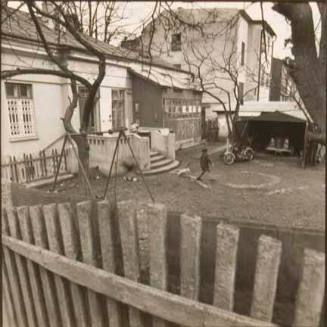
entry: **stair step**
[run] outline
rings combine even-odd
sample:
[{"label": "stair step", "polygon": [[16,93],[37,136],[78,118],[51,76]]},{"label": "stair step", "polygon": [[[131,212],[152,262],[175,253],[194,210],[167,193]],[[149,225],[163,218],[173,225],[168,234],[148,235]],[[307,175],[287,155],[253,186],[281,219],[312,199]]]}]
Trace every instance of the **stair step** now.
[{"label": "stair step", "polygon": [[160,160],[162,160],[166,158],[164,155],[160,154],[152,157],[150,157],[150,162],[152,163],[156,162]]},{"label": "stair step", "polygon": [[150,153],[150,157],[152,157],[156,156],[161,155],[161,153],[156,151],[152,151],[151,149]]},{"label": "stair step", "polygon": [[143,170],[143,175],[152,175],[167,172],[176,168],[179,166],[180,162],[176,160],[175,160],[170,163],[170,164],[153,169],[148,170],[144,171]]},{"label": "stair step", "polygon": [[173,160],[174,159],[167,158],[166,159],[160,160],[150,164],[150,169],[154,169],[160,167],[170,164]]}]

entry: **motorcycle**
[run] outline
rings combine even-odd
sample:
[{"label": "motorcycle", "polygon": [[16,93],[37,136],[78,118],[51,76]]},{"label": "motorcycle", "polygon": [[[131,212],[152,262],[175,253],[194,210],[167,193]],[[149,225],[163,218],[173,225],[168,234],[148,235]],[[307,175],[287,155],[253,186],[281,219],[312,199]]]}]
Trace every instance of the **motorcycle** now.
[{"label": "motorcycle", "polygon": [[243,146],[232,145],[232,146],[227,148],[226,152],[224,153],[223,160],[226,165],[231,165],[236,161],[250,161],[254,159],[254,151],[251,147],[247,146]]}]

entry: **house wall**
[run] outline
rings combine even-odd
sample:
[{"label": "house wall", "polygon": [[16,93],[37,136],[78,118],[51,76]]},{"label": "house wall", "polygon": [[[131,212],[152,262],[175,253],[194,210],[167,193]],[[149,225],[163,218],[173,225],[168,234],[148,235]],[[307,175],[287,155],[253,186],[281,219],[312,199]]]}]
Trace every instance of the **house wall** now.
[{"label": "house wall", "polygon": [[[258,84],[259,78],[259,67],[261,61],[261,76],[263,66],[266,73],[264,85],[260,84],[259,96],[258,100],[264,102],[269,100],[270,85],[271,73],[271,69],[273,50],[273,38],[266,30],[267,46],[266,48],[267,52],[267,61],[263,51],[260,58],[260,50],[262,25],[256,23],[249,25],[248,34],[248,43],[249,45],[247,51],[247,66],[249,73],[246,79],[245,91],[255,88]],[[254,90],[249,92],[246,98],[247,101],[257,101],[257,94],[258,90]],[[270,45],[268,48],[268,41]]]},{"label": "house wall", "polygon": [[151,82],[139,77],[134,76],[132,81],[133,89],[133,95],[134,111],[135,109],[135,103],[139,103],[139,112],[138,114],[134,112],[134,119],[140,119],[140,125],[144,127],[163,127],[162,97],[162,91],[161,87],[157,86]]},{"label": "house wall", "polygon": [[[2,91],[1,104],[2,108],[1,115],[1,147],[3,156],[12,155],[19,155],[23,153],[38,152],[65,133],[61,120],[71,97],[71,91],[69,81],[66,79],[54,76],[44,75],[21,75],[6,79],[11,82],[32,84],[33,100],[36,135],[35,139],[11,140],[9,130],[9,120],[5,89],[5,81],[1,81],[1,93]],[[112,127],[112,103],[111,94],[113,88],[121,88],[126,90],[125,95],[125,122],[127,127],[131,124],[132,116],[132,89],[131,79],[125,67],[121,67],[108,64],[105,77],[100,88],[99,113],[99,119],[98,126],[100,131],[106,131]],[[21,68],[44,68],[55,69],[54,65],[32,47],[12,42],[9,48],[4,41],[2,44],[1,65],[2,70]],[[79,60],[69,59],[69,67],[77,73],[90,80],[94,79],[98,68],[96,64]],[[78,132],[80,127],[80,116],[79,109],[77,106],[72,118],[72,125]],[[12,48],[16,48],[14,52]]]}]

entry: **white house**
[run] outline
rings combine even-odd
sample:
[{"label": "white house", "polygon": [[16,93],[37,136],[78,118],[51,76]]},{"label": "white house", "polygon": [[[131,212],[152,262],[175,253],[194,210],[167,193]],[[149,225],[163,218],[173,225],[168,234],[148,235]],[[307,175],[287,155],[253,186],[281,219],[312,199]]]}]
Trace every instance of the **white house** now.
[{"label": "white house", "polygon": [[[59,138],[65,133],[61,119],[70,100],[70,83],[68,79],[50,75],[43,75],[29,74],[15,76],[1,81],[1,147],[3,156],[40,151]],[[158,59],[150,60],[142,58],[138,54],[97,41],[91,39],[94,45],[106,55],[106,74],[99,90],[99,99],[92,117],[90,128],[91,132],[116,130],[122,126],[129,127],[134,120],[131,68],[140,71],[146,68],[154,74],[174,75],[171,80],[171,88],[175,84],[192,89],[190,74],[174,67]],[[16,11],[2,26],[2,38],[1,47],[2,57],[1,67],[2,71],[6,70],[30,68],[38,68],[59,69],[49,60],[45,51],[37,40],[37,34],[33,23],[26,12]],[[66,34],[60,39],[60,45],[65,47],[65,55],[69,68],[78,74],[91,81],[97,76],[98,67],[96,59],[87,53],[73,37]],[[78,130],[80,126],[85,90],[80,84],[77,89],[80,95],[78,107],[75,111],[72,120],[73,126]],[[41,23],[45,36],[51,46],[58,46],[57,34],[44,23]]]},{"label": "white house", "polygon": [[[173,14],[164,12],[146,26],[139,37],[133,40],[124,40],[121,45],[130,49],[148,49],[151,39],[151,54],[169,62],[178,67],[186,70],[190,70],[196,75],[199,66],[204,59],[202,76],[205,84],[214,82],[228,91],[233,101],[233,90],[234,84],[226,73],[222,72],[219,66],[229,66],[223,61],[232,56],[232,69],[238,71],[238,82],[241,94],[240,98],[253,101],[269,101],[269,95],[270,73],[274,39],[276,35],[272,28],[266,21],[254,20],[243,10],[219,8],[207,9],[192,9],[178,8]],[[204,93],[202,102],[206,110],[207,118],[216,117],[215,111],[224,110],[218,100]],[[227,103],[226,94],[217,89],[210,90]]]}]

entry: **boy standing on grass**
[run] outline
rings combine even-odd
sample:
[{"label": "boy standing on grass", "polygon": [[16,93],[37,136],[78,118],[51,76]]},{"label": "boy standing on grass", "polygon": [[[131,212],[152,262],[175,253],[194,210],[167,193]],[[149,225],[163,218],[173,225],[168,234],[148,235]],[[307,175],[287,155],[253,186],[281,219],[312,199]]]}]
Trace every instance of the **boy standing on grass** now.
[{"label": "boy standing on grass", "polygon": [[197,180],[201,180],[201,178],[205,173],[210,171],[210,169],[213,164],[208,155],[208,153],[206,148],[205,148],[203,149],[202,150],[202,154],[200,158],[200,163],[201,169],[202,171],[200,175],[197,179]]}]

